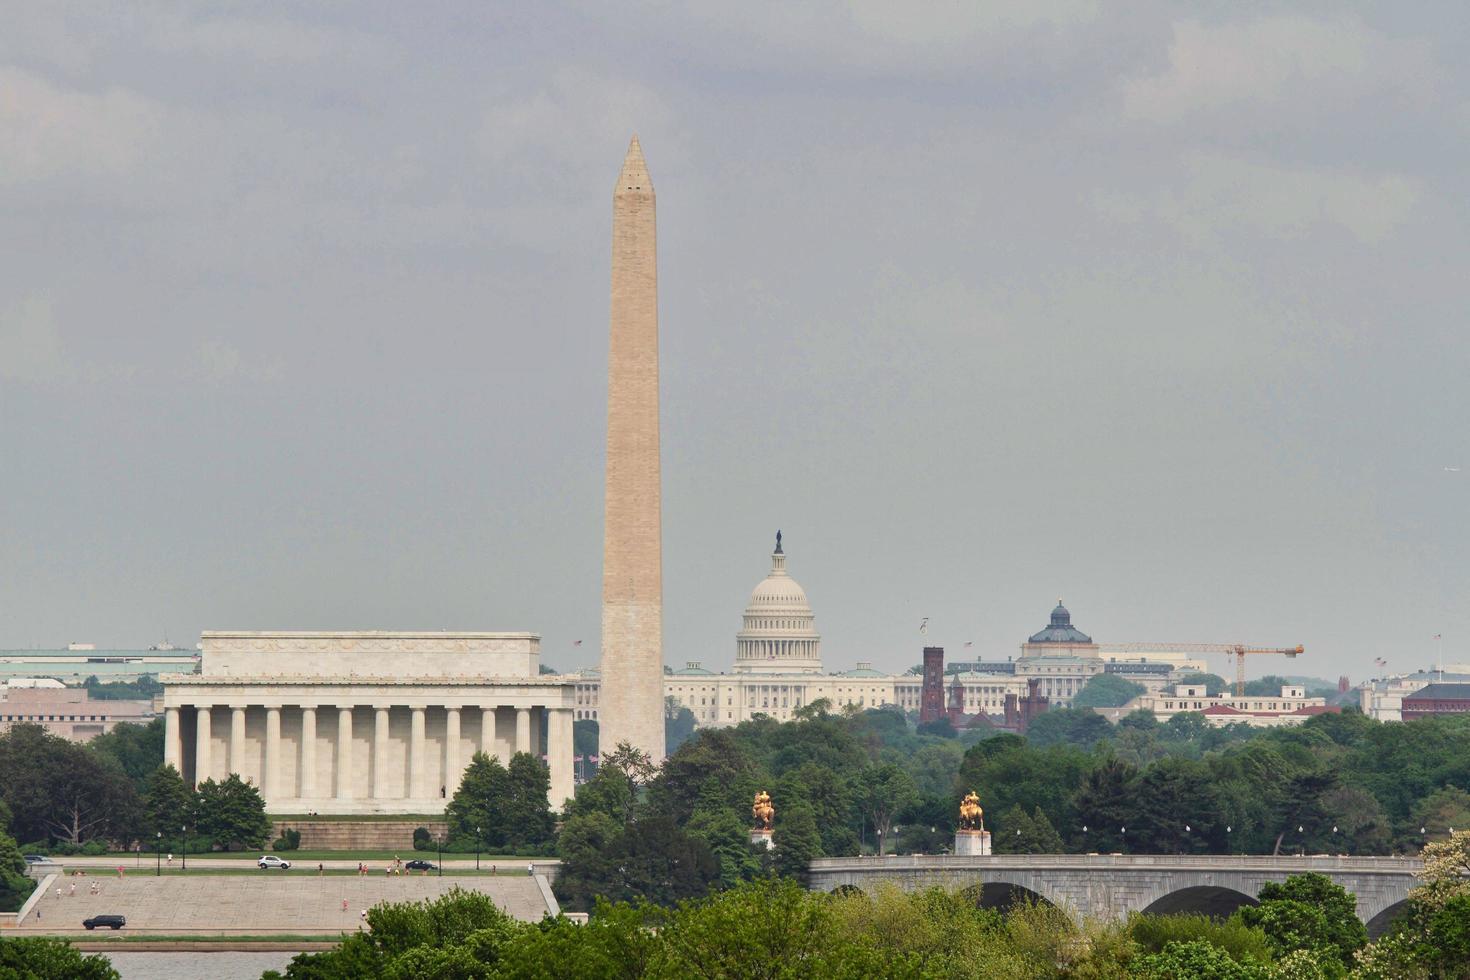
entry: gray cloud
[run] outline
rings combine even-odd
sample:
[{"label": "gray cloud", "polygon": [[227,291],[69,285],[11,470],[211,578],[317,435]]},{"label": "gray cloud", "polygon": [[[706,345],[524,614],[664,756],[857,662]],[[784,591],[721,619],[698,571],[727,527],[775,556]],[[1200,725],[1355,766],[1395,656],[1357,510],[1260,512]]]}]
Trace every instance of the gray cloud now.
[{"label": "gray cloud", "polygon": [[1059,592],[1096,637],[1307,643],[1302,669],[1328,675],[1422,662],[1434,632],[1468,660],[1466,487],[1443,468],[1466,458],[1464,35],[1450,12],[1266,6],[1237,10],[1062,4],[544,5],[533,19],[486,5],[232,8],[35,5],[14,12],[0,46],[0,465],[0,646],[88,639],[126,644],[232,626],[539,628],[554,664],[591,662],[598,618],[610,190],[630,131],[639,131],[660,198],[668,660],[724,664],[775,527],[785,528],[793,573],[810,591],[832,665],[914,663],[918,617],[931,617],[931,640],[1002,656],[1037,626]]}]

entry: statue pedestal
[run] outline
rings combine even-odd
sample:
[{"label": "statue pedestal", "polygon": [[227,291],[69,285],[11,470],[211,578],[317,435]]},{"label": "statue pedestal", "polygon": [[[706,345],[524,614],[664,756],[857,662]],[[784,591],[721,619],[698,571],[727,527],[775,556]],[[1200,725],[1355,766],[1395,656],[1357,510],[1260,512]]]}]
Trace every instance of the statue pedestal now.
[{"label": "statue pedestal", "polygon": [[989,831],[977,830],[958,830],[955,835],[954,854],[958,856],[991,856],[991,835]]},{"label": "statue pedestal", "polygon": [[769,850],[773,848],[773,831],[768,829],[753,829],[750,834],[750,842],[754,846]]}]

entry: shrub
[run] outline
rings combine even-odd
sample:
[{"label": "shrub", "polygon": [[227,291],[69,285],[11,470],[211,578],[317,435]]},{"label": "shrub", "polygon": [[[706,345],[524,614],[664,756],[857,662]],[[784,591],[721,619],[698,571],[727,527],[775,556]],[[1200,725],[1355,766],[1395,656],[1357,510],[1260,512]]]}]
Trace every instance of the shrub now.
[{"label": "shrub", "polygon": [[413,832],[413,843],[415,849],[426,849],[421,845],[427,845],[432,843],[432,839],[430,833],[426,827],[419,826]]},{"label": "shrub", "polygon": [[299,831],[295,829],[286,829],[272,844],[272,850],[279,851],[289,851],[299,849],[301,836]]},{"label": "shrub", "polygon": [[1144,980],[1267,980],[1270,974],[1267,966],[1252,962],[1239,962],[1231,958],[1222,948],[1204,940],[1168,942],[1161,951],[1141,956],[1130,965],[1129,975]]},{"label": "shrub", "polygon": [[108,852],[108,848],[105,842],[97,840],[93,840],[87,842],[80,847],[80,854],[87,856],[100,856],[104,855]]},{"label": "shrub", "polygon": [[1269,963],[1273,959],[1268,939],[1261,930],[1247,926],[1235,919],[1219,922],[1201,914],[1159,915],[1136,914],[1130,917],[1127,928],[1129,936],[1146,953],[1160,953],[1168,944],[1202,942],[1217,947],[1237,962]]}]

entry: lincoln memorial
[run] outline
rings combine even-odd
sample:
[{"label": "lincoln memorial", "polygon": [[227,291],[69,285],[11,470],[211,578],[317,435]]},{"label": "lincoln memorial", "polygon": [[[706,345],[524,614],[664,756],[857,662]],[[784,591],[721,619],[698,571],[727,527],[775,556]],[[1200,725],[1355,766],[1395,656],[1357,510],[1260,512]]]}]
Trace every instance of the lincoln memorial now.
[{"label": "lincoln memorial", "polygon": [[576,679],[539,673],[539,635],[530,633],[446,632],[305,632],[205,631],[200,674],[164,676],[165,760],[191,784],[236,773],[257,785],[272,813],[371,814],[425,814],[443,811],[473,753],[481,750],[507,763],[515,751],[544,756],[550,768],[550,803],[555,811],[573,794],[572,737]]}]

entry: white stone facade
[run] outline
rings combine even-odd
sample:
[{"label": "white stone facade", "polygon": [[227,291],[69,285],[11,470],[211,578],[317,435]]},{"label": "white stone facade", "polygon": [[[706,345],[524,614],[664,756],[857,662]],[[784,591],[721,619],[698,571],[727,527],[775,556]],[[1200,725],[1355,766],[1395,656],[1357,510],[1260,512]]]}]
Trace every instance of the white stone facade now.
[{"label": "white stone facade", "polygon": [[1171,691],[1144,694],[1132,700],[1117,711],[1120,718],[1135,710],[1147,710],[1163,723],[1179,713],[1189,712],[1202,713],[1209,724],[1219,727],[1242,722],[1257,727],[1271,727],[1299,724],[1314,715],[1328,711],[1323,697],[1306,697],[1304,688],[1297,686],[1283,686],[1278,695],[1235,696],[1231,694],[1209,696],[1204,686],[1179,684]]},{"label": "white stone facade", "polygon": [[165,676],[165,758],[191,783],[236,773],[259,787],[271,812],[337,814],[439,813],[452,796],[474,752],[483,751],[507,763],[514,752],[542,753],[543,732],[553,810],[573,794],[572,743],[575,680],[539,672],[539,636],[530,633],[366,632],[204,632],[201,674]]}]

